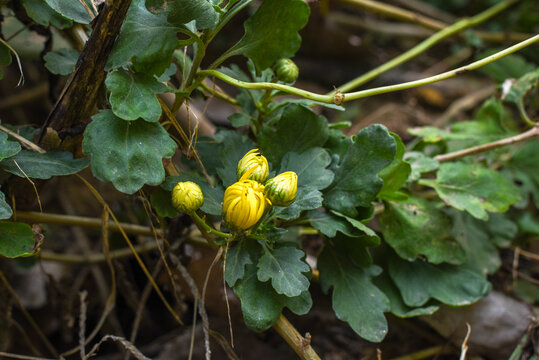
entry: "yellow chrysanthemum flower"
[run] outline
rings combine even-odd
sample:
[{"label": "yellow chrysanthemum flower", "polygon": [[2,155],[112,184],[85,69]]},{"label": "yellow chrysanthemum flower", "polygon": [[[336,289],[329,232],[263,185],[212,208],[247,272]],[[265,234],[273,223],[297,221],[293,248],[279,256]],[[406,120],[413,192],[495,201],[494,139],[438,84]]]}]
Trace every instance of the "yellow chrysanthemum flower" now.
[{"label": "yellow chrysanthemum flower", "polygon": [[190,181],[184,182],[179,182],[174,188],[172,192],[172,203],[175,208],[180,211],[187,213],[191,213],[199,209],[203,205],[204,201],[204,197],[202,191],[199,186],[195,183]]},{"label": "yellow chrysanthemum flower", "polygon": [[297,186],[298,178],[296,172],[289,171],[280,174],[268,180],[265,186],[264,192],[266,196],[271,202],[274,206],[288,206],[294,202],[296,198],[297,192]]},{"label": "yellow chrysanthemum flower", "polygon": [[244,155],[244,157],[238,162],[237,171],[237,176],[238,182],[246,172],[252,168],[254,169],[251,174],[248,178],[259,182],[263,184],[267,179],[269,175],[269,168],[267,160],[259,151],[258,149],[252,149]]},{"label": "yellow chrysanthemum flower", "polygon": [[233,184],[227,188],[224,195],[223,210],[223,216],[225,221],[231,226],[237,229],[244,230],[248,229],[255,225],[263,216],[267,207],[272,205],[264,195],[264,186],[257,182],[252,180],[247,180],[241,179],[240,181]]}]

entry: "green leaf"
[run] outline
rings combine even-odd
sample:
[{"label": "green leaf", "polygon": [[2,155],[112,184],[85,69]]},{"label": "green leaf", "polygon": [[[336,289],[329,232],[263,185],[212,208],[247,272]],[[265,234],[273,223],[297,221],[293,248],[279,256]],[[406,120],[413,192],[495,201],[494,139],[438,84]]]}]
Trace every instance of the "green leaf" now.
[{"label": "green leaf", "polygon": [[493,99],[488,99],[473,117],[478,120],[470,121],[464,121],[455,123],[451,126],[449,131],[432,127],[415,128],[407,130],[411,134],[422,137],[425,142],[430,143],[437,143],[443,140],[447,146],[447,152],[455,151],[483,144],[504,138],[515,134],[515,125],[514,116],[508,111],[504,107],[500,100]]},{"label": "green leaf", "polygon": [[150,200],[152,206],[160,217],[166,217],[173,218],[178,215],[178,210],[176,210],[172,204],[171,193],[170,191],[167,191],[159,187],[155,192],[151,193]]},{"label": "green leaf", "polygon": [[401,203],[385,203],[385,210],[380,216],[380,227],[386,241],[401,258],[412,261],[424,255],[432,263],[438,264],[444,262],[455,264],[461,264],[465,259],[466,255],[463,249],[452,235],[452,220],[436,207],[435,203],[417,197],[412,197]]},{"label": "green leaf", "polygon": [[105,70],[115,69],[125,65],[132,57],[137,71],[143,71],[148,74],[153,74],[160,75],[169,67],[172,60],[172,54],[178,45],[179,41],[176,35],[178,28],[167,22],[167,13],[153,14],[146,9],[144,0],[133,0],[128,12],[120,33],[114,45],[106,66]]},{"label": "green leaf", "polygon": [[297,196],[295,202],[287,207],[273,207],[272,212],[273,217],[274,217],[286,220],[290,220],[299,217],[301,212],[305,210],[311,210],[316,209],[322,206],[322,193],[315,189],[307,187],[300,187],[297,192]]},{"label": "green leaf", "polygon": [[413,182],[419,180],[421,174],[437,170],[439,166],[439,162],[433,158],[430,157],[421,152],[414,152],[408,152],[404,154],[404,158],[411,166],[411,172],[408,180]]},{"label": "green leaf", "polygon": [[272,250],[266,249],[264,253],[260,258],[257,265],[258,269],[257,276],[260,281],[265,282],[271,279],[271,283],[273,287],[278,294],[282,294],[288,297],[293,297],[298,296],[309,288],[309,279],[303,274],[311,271],[310,267],[301,259],[306,256],[303,251],[292,246],[282,246]]},{"label": "green leaf", "polygon": [[462,162],[443,163],[438,170],[436,180],[424,179],[419,181],[420,184],[433,187],[441,198],[449,205],[454,207],[459,210],[465,210],[475,217],[484,220],[488,219],[488,215],[486,211],[499,212],[504,212],[521,198],[518,189],[497,172],[493,170],[485,168],[478,164],[469,164]]},{"label": "green leaf", "polygon": [[380,239],[373,230],[364,224],[362,222],[335,211],[332,210],[331,212],[336,215],[342,217],[348,221],[354,228],[360,231],[364,234],[363,238],[367,240],[367,246],[378,246],[380,243]]},{"label": "green leaf", "polygon": [[176,150],[176,143],[170,138],[165,130],[157,123],[151,123],[141,120],[127,122],[117,117],[109,110],[103,110],[92,117],[93,121],[86,128],[82,145],[82,149],[84,153],[91,155],[91,166],[94,176],[103,181],[111,181],[118,190],[128,194],[132,194],[140,189],[144,184],[155,185],[162,183],[165,178],[165,174],[161,158],[170,158]]},{"label": "green leaf", "polygon": [[491,236],[488,231],[488,225],[493,222],[491,218],[487,222],[476,219],[464,212],[454,211],[450,211],[454,223],[453,230],[453,234],[465,250],[467,258],[465,264],[470,268],[486,276],[495,272],[501,264],[501,260],[495,245],[491,240]]},{"label": "green leaf", "polygon": [[0,191],[0,219],[9,219],[13,215],[13,211],[9,205],[5,200],[5,195],[4,193]]},{"label": "green leaf", "polygon": [[374,279],[374,283],[388,298],[390,303],[391,313],[400,318],[406,318],[424,315],[431,315],[439,309],[439,305],[426,305],[423,307],[416,307],[416,308],[407,306],[403,301],[398,289],[386,272],[383,273]]},{"label": "green leaf", "polygon": [[518,187],[522,196],[522,200],[518,203],[514,206],[521,209],[526,207],[530,201],[534,201],[536,206],[539,207],[539,159],[536,155],[539,151],[539,140],[531,140],[526,144],[515,152],[506,167],[508,171],[508,178],[512,178],[514,182],[518,184]]},{"label": "green leaf", "polygon": [[188,174],[182,174],[178,176],[167,177],[165,182],[162,184],[162,188],[171,191],[178,182],[183,181],[191,181],[200,186],[204,196],[204,203],[201,208],[202,211],[208,214],[217,216],[222,214],[222,202],[224,198],[224,189],[220,186],[213,187],[204,179],[199,176],[195,176]]},{"label": "green leaf", "polygon": [[307,213],[305,220],[310,222],[312,227],[320,231],[320,232],[328,237],[332,238],[336,236],[338,232],[350,237],[358,237],[363,235],[362,231],[357,229],[350,224],[345,218],[336,216],[331,213],[323,212],[312,210]]},{"label": "green leaf", "polygon": [[10,258],[13,258],[30,255],[34,252],[34,238],[32,229],[29,224],[14,222],[0,222],[0,255]]},{"label": "green leaf", "polygon": [[50,25],[56,28],[61,29],[67,28],[72,26],[72,21],[65,18],[51,8],[45,1],[41,0],[22,0],[22,5],[23,5],[28,16],[37,23],[44,26],[48,27]]},{"label": "green leaf", "polygon": [[382,180],[376,175],[393,161],[395,153],[395,141],[384,126],[375,124],[361,130],[357,135],[353,143],[335,167],[335,181],[324,194],[324,205],[345,215],[352,217],[357,215],[356,206],[369,206],[376,197],[382,186]]},{"label": "green leaf", "polygon": [[113,111],[116,116],[125,120],[135,120],[142,118],[149,122],[155,122],[159,121],[162,110],[156,94],[166,91],[166,86],[153,77],[142,73],[132,73],[122,69],[120,70],[108,73],[105,83],[110,92],[110,96],[109,100]]},{"label": "green leaf", "polygon": [[297,104],[292,104],[286,106],[283,110],[280,118],[273,131],[269,126],[265,126],[260,133],[258,139],[261,150],[271,163],[277,166],[283,157],[288,152],[292,152],[301,153],[313,147],[319,147],[323,145],[327,139],[328,135],[328,125],[326,119],[322,116],[317,115],[309,109]]},{"label": "green leaf", "polygon": [[341,320],[346,321],[357,334],[368,341],[379,342],[387,335],[387,322],[383,313],[389,310],[389,301],[382,291],[371,282],[371,276],[380,269],[376,266],[366,269],[355,266],[349,258],[327,243],[318,259],[318,264],[322,289],[327,293],[330,287],[333,286],[332,303],[336,316]]},{"label": "green leaf", "polygon": [[298,31],[306,25],[310,11],[308,4],[302,0],[265,0],[258,9],[256,13],[252,16],[244,23],[245,33],[241,40],[228,50],[227,55],[230,56],[242,54],[251,59],[255,64],[257,71],[265,69],[273,65],[274,62],[281,58],[292,58],[300,46],[301,38]]},{"label": "green leaf", "polygon": [[78,50],[72,49],[63,48],[56,51],[52,51],[45,54],[43,58],[45,61],[45,67],[52,73],[58,75],[70,75],[78,60],[80,54]]},{"label": "green leaf", "polygon": [[307,291],[297,297],[291,298],[276,293],[269,282],[260,282],[257,277],[257,269],[255,264],[248,264],[245,268],[245,274],[243,278],[237,281],[234,287],[234,291],[241,301],[241,306],[244,319],[247,326],[253,330],[258,332],[266,330],[272,326],[278,319],[284,306],[288,307],[294,312],[301,315],[307,313],[312,304],[312,299]]},{"label": "green leaf", "polygon": [[3,72],[2,67],[4,67],[10,65],[12,60],[11,55],[9,48],[2,43],[0,43],[0,79],[4,78],[3,77]]},{"label": "green leaf", "polygon": [[218,22],[219,18],[219,14],[215,10],[211,2],[207,0],[173,0],[169,5],[169,10],[168,21],[173,24],[180,26],[188,23],[194,20],[196,21],[196,28],[200,30],[209,29],[214,29]]},{"label": "green leaf", "polygon": [[21,151],[21,145],[17,142],[8,140],[8,136],[5,132],[1,131],[0,132],[0,160],[8,158],[15,155]]},{"label": "green leaf", "polygon": [[247,125],[251,122],[251,117],[243,113],[234,113],[228,117],[228,119],[235,128]]},{"label": "green leaf", "polygon": [[69,152],[57,151],[50,151],[43,154],[23,149],[16,155],[8,159],[5,159],[0,162],[0,166],[2,169],[20,177],[25,177],[41,179],[48,179],[54,176],[70,175],[77,173],[87,167],[89,163],[89,159],[85,158],[73,159],[73,155]]},{"label": "green leaf", "polygon": [[78,1],[52,0],[45,0],[46,3],[53,9],[64,17],[66,18],[82,24],[89,24],[93,19],[93,18],[86,9],[92,9],[92,5],[90,3],[91,0],[85,0],[86,6],[83,5],[80,0]]},{"label": "green leaf", "polygon": [[334,176],[333,172],[327,168],[331,162],[331,158],[328,152],[321,148],[317,147],[315,148],[311,148],[300,154],[293,152],[287,153],[282,159],[279,173],[282,173],[286,171],[294,171],[298,176],[298,187],[308,187],[321,190],[327,187],[333,182]]},{"label": "green leaf", "polygon": [[411,165],[402,159],[406,150],[401,138],[396,133],[390,133],[394,138],[396,146],[396,150],[395,157],[390,165],[381,171],[378,175],[383,181],[383,185],[377,197],[384,200],[390,200],[399,201],[404,200],[409,196],[399,190],[406,182],[411,172]]},{"label": "green leaf", "polygon": [[216,133],[215,140],[219,142],[219,146],[217,150],[217,156],[215,152],[209,152],[207,157],[201,157],[204,162],[210,157],[216,158],[217,157],[221,160],[222,167],[218,168],[217,172],[225,187],[229,186],[237,181],[236,175],[237,165],[240,159],[249,151],[255,147],[254,143],[247,137],[235,131],[223,130]]},{"label": "green leaf", "polygon": [[472,304],[486,295],[490,290],[490,283],[475,271],[459,266],[447,264],[434,265],[423,261],[417,260],[414,262],[409,262],[394,256],[390,259],[389,266],[389,272],[392,279],[398,288],[406,305],[414,307],[423,306],[431,298],[435,299],[445,304],[455,306],[460,306]]},{"label": "green leaf", "polygon": [[516,104],[520,111],[524,109],[523,99],[526,94],[533,88],[537,87],[539,79],[539,69],[535,69],[535,70],[528,73],[519,78],[517,81],[510,83],[510,88],[505,94],[504,100]]},{"label": "green leaf", "polygon": [[229,249],[227,253],[225,268],[225,279],[228,285],[232,287],[235,285],[238,280],[243,278],[245,273],[245,267],[250,264],[253,264],[253,259],[258,258],[258,253],[261,249],[257,242],[252,239],[247,239],[247,238],[239,241],[237,245]]}]

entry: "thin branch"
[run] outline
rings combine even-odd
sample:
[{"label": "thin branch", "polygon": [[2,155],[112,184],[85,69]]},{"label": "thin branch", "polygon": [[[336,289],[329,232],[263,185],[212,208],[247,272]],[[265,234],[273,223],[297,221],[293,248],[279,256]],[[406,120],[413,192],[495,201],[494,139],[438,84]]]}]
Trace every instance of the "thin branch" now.
[{"label": "thin branch", "polygon": [[375,13],[383,15],[396,19],[418,24],[429,29],[439,30],[447,26],[445,23],[427,17],[392,5],[370,0],[339,0],[341,2],[363,8]]},{"label": "thin branch", "polygon": [[[416,12],[406,10],[392,5],[370,0],[340,0],[341,2],[363,8],[373,12],[379,14],[395,19],[402,20],[411,23],[417,24],[427,29],[439,31],[449,26],[449,25],[441,21],[435,20],[426,16],[421,15]],[[474,34],[483,40],[493,42],[501,42],[509,40],[516,41],[521,41],[530,36],[529,34],[515,33],[513,32],[509,33],[497,32],[475,31]],[[504,3],[502,6],[508,7],[521,0],[512,0]]]},{"label": "thin branch", "polygon": [[[483,22],[502,11],[519,0],[507,0],[497,4],[490,8],[471,18],[467,18],[460,20],[453,24],[447,27],[440,23],[438,29],[439,31],[404,53],[359,77],[339,87],[337,90],[343,93],[348,92],[373,79],[383,73],[413,58],[422,53],[442,40],[459,32],[465,29],[479,24]],[[363,3],[376,4],[379,8],[382,4],[373,1],[361,0],[346,0],[356,3]],[[416,13],[411,13],[410,17],[420,17]],[[392,7],[389,5],[382,5],[385,10]],[[335,94],[335,90],[329,94],[331,95]]]},{"label": "thin branch", "polygon": [[202,77],[214,77],[237,87],[249,89],[268,89],[279,90],[294,95],[320,102],[339,105],[345,102],[363,98],[417,87],[434,83],[454,77],[479,68],[489,64],[539,41],[539,34],[533,37],[487,57],[464,66],[433,76],[413,81],[348,93],[339,93],[324,95],[318,94],[281,84],[262,82],[246,82],[235,79],[216,70],[205,70],[199,71],[197,76]]},{"label": "thin branch", "polygon": [[451,349],[443,345],[436,346],[425,349],[409,354],[396,358],[391,359],[394,360],[419,360],[434,357],[432,356],[452,353],[453,351]]},{"label": "thin branch", "polygon": [[288,320],[285,316],[281,314],[279,318],[273,327],[279,334],[292,348],[301,359],[306,360],[320,360],[320,358],[311,346],[310,343],[310,335],[308,334],[304,337],[300,335],[300,334]]},{"label": "thin branch", "polygon": [[[43,223],[67,225],[94,228],[101,228],[101,219],[97,218],[84,217],[80,216],[56,214],[35,212],[17,211],[14,216],[14,220],[37,223]],[[110,231],[120,231],[120,227],[127,233],[135,235],[152,236],[155,235],[150,227],[133,224],[125,223],[119,223],[117,224],[111,221],[108,225]],[[163,232],[159,229],[156,229],[158,235],[162,236]]]},{"label": "thin branch", "polygon": [[539,122],[533,128],[521,134],[489,143],[465,149],[445,154],[435,156],[434,158],[440,162],[450,161],[458,158],[466,156],[484,152],[498,147],[509,145],[530,139],[539,136]]},{"label": "thin branch", "polygon": [[46,153],[46,151],[37,145],[18,134],[10,130],[2,125],[0,125],[0,130],[15,138],[17,140],[25,147],[30,150],[40,153]]}]

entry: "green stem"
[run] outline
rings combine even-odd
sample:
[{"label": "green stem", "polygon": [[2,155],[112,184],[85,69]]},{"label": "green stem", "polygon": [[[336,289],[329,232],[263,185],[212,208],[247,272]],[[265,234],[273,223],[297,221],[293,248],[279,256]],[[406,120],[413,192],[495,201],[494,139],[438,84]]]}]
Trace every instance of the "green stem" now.
[{"label": "green stem", "polygon": [[194,221],[207,232],[218,236],[227,239],[231,237],[231,234],[218,231],[213,228],[206,223],[196,212],[193,212],[189,214]]},{"label": "green stem", "polygon": [[381,94],[413,88],[437,82],[451,78],[476,69],[491,63],[535,43],[539,40],[539,35],[536,35],[526,40],[518,43],[506,49],[484,58],[464,66],[433,76],[417,80],[394,85],[380,87],[348,93],[340,93],[324,95],[314,93],[296,88],[295,87],[281,84],[262,82],[253,83],[240,81],[215,70],[203,70],[198,72],[197,77],[200,79],[208,76],[217,78],[225,82],[240,88],[253,89],[271,89],[278,90],[312,100],[330,104],[335,104],[339,105],[343,102],[350,101]]},{"label": "green stem", "polygon": [[[339,87],[337,90],[338,91],[344,93],[356,88],[385,72],[411,59],[424,52],[428,49],[442,40],[469,27],[475,26],[487,20],[517,2],[519,0],[507,0],[502,2],[471,18],[466,18],[459,21],[450,26],[442,29],[434,34],[411,49],[393,59],[357,78]],[[334,95],[337,91],[331,91],[328,95]]]}]

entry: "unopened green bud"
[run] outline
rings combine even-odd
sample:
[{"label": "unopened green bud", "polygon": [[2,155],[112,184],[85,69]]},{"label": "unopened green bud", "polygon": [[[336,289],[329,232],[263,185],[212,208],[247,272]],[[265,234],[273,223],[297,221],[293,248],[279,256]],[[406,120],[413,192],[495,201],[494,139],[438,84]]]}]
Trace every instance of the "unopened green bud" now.
[{"label": "unopened green bud", "polygon": [[179,211],[186,213],[191,213],[199,209],[203,205],[204,201],[204,197],[202,191],[199,186],[195,183],[190,181],[184,182],[178,182],[174,188],[172,192],[172,203],[175,208]]},{"label": "unopened green bud", "polygon": [[264,192],[266,196],[271,202],[274,206],[288,206],[294,202],[296,198],[297,192],[297,184],[298,178],[296,172],[289,171],[280,174],[268,180],[265,186]]},{"label": "unopened green bud", "polygon": [[263,184],[267,179],[269,175],[269,168],[267,160],[259,151],[258,149],[253,149],[244,155],[244,156],[239,162],[237,168],[237,177],[238,181],[248,172],[250,171],[250,175],[247,175],[247,179],[253,180]]},{"label": "unopened green bud", "polygon": [[277,79],[285,83],[291,83],[295,82],[299,74],[299,70],[296,64],[291,60],[287,58],[283,58],[278,60],[274,67],[277,77]]}]

